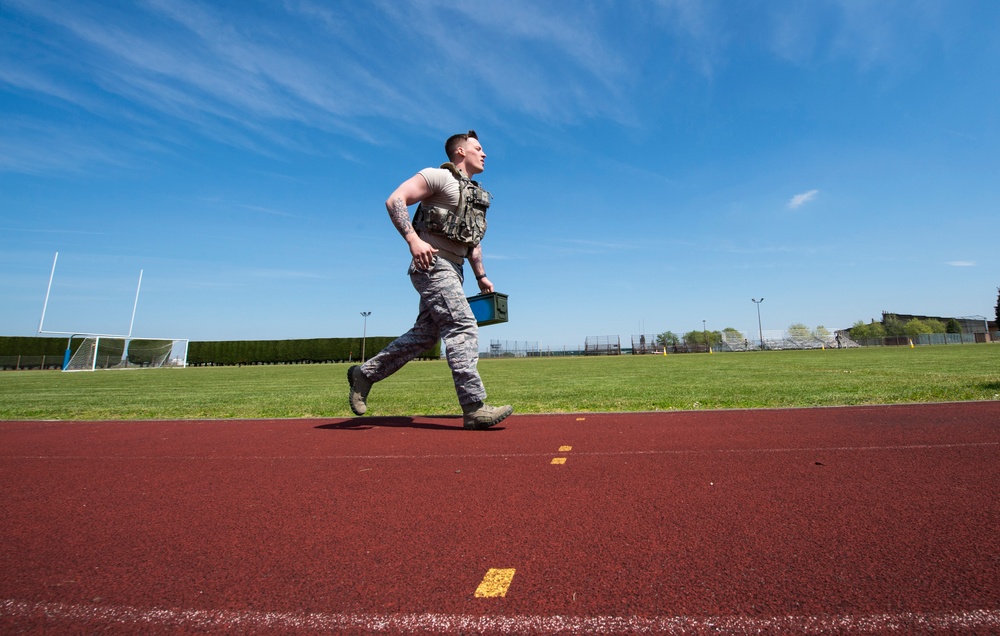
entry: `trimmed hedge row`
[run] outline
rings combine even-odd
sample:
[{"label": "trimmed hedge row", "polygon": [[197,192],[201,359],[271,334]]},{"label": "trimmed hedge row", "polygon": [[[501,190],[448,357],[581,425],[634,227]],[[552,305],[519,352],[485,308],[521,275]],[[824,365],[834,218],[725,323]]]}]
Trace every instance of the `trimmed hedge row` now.
[{"label": "trimmed hedge row", "polygon": [[[209,366],[320,363],[361,359],[362,338],[319,338],[314,339],[244,341],[191,341],[188,346],[188,366]],[[43,356],[61,359],[65,351],[67,339],[48,337],[0,337],[0,356]],[[390,343],[394,338],[374,336],[365,340],[365,357],[370,358]],[[440,342],[417,358],[436,359],[440,357],[441,348]],[[81,344],[82,339],[77,338],[72,341],[74,350]]]},{"label": "trimmed hedge row", "polygon": [[[0,356],[62,356],[65,351],[68,338],[64,337],[6,337],[0,336]],[[81,344],[81,340],[78,338],[73,341],[74,350]]]},{"label": "trimmed hedge row", "polygon": [[[312,339],[257,341],[223,341],[189,342],[188,366],[318,363],[359,360],[362,353],[362,338],[319,338]],[[389,344],[395,338],[375,336],[365,339],[365,357],[370,358]],[[417,357],[434,359],[440,357],[440,343]]]},{"label": "trimmed hedge row", "polygon": [[[66,346],[68,339],[64,337],[6,337],[0,336],[0,370],[61,369],[63,364]],[[82,344],[82,340],[78,338],[73,340],[72,347],[74,352]]]}]

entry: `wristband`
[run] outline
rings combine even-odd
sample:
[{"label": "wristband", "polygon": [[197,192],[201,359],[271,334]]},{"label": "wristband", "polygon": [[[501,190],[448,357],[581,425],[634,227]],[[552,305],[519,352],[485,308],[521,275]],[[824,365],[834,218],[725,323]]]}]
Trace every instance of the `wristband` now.
[{"label": "wristband", "polygon": [[485,273],[484,274],[480,276],[476,276],[476,281],[481,280],[487,277]]}]

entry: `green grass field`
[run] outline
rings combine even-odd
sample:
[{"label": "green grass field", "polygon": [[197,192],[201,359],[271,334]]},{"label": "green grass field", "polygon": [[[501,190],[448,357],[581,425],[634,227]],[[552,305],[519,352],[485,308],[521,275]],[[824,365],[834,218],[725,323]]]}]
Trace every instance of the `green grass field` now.
[{"label": "green grass field", "polygon": [[[873,348],[869,349],[602,357],[480,360],[480,369],[493,404],[512,403],[518,413],[613,412],[882,404],[1000,399],[1000,345],[959,346]],[[94,420],[225,418],[348,417],[346,364],[255,367],[232,367],[67,373],[34,371],[0,373],[0,419],[65,419]],[[443,361],[412,362],[394,376],[375,386],[369,399],[370,416],[456,414],[458,410],[447,364]]]}]

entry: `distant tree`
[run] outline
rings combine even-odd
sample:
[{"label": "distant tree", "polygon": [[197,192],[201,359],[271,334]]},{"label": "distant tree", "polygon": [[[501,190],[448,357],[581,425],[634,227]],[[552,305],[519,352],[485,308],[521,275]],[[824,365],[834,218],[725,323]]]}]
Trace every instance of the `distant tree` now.
[{"label": "distant tree", "polygon": [[854,324],[848,331],[851,338],[855,340],[860,340],[869,338],[869,325],[862,320],[858,320]]},{"label": "distant tree", "polygon": [[726,327],[722,332],[723,337],[725,341],[732,342],[737,342],[742,339],[744,339],[744,335],[740,331],[736,329],[731,327]]},{"label": "distant tree", "polygon": [[656,344],[663,347],[676,345],[680,342],[680,338],[676,334],[671,331],[666,331],[656,336]]},{"label": "distant tree", "polygon": [[946,328],[946,324],[940,320],[934,319],[928,319],[924,321],[924,323],[930,331],[928,332],[931,333],[940,334],[947,333]]},{"label": "distant tree", "polygon": [[884,314],[882,324],[885,330],[885,335],[890,336],[899,336],[908,335],[905,329],[905,325],[896,314]]},{"label": "distant tree", "polygon": [[886,331],[883,325],[877,322],[865,323],[864,321],[858,320],[849,331],[851,339],[859,341],[869,339],[882,338],[886,336]]},{"label": "distant tree", "polygon": [[802,339],[803,338],[809,338],[811,334],[810,329],[805,325],[801,323],[795,323],[786,328],[790,337]]},{"label": "distant tree", "polygon": [[813,336],[817,338],[822,339],[828,338],[832,334],[829,330],[822,325],[819,325],[813,332]]},{"label": "distant tree", "polygon": [[923,334],[928,334],[933,333],[930,327],[927,323],[916,318],[907,321],[903,327],[903,331],[906,336],[913,337]]},{"label": "distant tree", "polygon": [[693,330],[685,334],[683,338],[685,343],[689,344],[715,346],[722,342],[722,334],[718,331],[709,331]]},{"label": "distant tree", "polygon": [[946,333],[953,334],[961,334],[962,332],[961,325],[956,319],[952,318],[948,320],[945,330]]},{"label": "distant tree", "polygon": [[880,323],[873,321],[869,326],[870,336],[868,337],[875,338],[883,338],[888,335],[884,325]]}]

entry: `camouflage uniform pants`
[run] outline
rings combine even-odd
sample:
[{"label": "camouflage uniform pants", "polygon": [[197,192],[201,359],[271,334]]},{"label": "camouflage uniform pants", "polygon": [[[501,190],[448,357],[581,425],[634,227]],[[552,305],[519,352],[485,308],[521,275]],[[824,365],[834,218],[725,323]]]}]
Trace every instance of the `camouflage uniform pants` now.
[{"label": "camouflage uniform pants", "polygon": [[463,291],[463,267],[439,256],[429,270],[420,270],[411,265],[409,272],[412,284],[420,295],[419,312],[413,328],[392,342],[377,355],[363,364],[360,371],[374,383],[387,378],[415,357],[433,346],[439,339],[443,340],[449,365],[451,369],[459,403],[463,405],[485,400],[486,392],[478,372],[478,325]]}]

